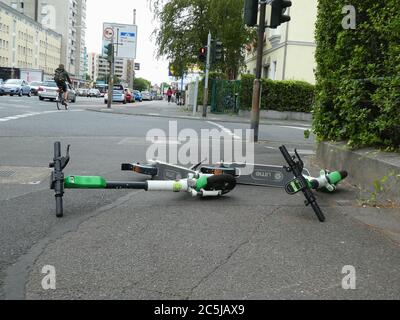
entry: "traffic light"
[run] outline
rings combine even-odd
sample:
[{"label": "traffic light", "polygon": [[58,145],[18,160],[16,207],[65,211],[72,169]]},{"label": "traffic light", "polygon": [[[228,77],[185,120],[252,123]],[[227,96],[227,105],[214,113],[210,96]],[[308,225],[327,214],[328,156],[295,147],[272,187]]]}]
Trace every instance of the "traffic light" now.
[{"label": "traffic light", "polygon": [[250,27],[257,25],[258,9],[258,5],[259,1],[257,0],[245,0],[244,17],[244,24]]},{"label": "traffic light", "polygon": [[213,63],[218,62],[223,60],[223,43],[219,41],[213,41],[212,44],[212,61]]},{"label": "traffic light", "polygon": [[271,18],[270,25],[269,27],[274,29],[276,28],[283,23],[289,22],[291,20],[290,16],[283,14],[286,12],[287,8],[292,6],[292,2],[288,0],[272,0],[271,7]]},{"label": "traffic light", "polygon": [[104,47],[104,54],[107,58],[108,61],[111,62],[113,61],[114,55],[114,45],[111,43],[105,46]]},{"label": "traffic light", "polygon": [[202,47],[202,49],[201,47],[199,51],[199,55],[198,57],[199,61],[204,62],[206,62],[207,58],[207,49],[206,47]]}]

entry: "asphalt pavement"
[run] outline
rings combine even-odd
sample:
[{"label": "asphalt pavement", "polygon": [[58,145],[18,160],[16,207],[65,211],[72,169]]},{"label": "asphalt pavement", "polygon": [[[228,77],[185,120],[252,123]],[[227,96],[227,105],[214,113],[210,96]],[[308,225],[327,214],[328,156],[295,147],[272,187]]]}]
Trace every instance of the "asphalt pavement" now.
[{"label": "asphalt pavement", "polygon": [[[304,206],[302,195],[289,196],[281,189],[246,186],[239,186],[230,194],[219,199],[197,199],[185,194],[120,190],[67,190],[65,197],[65,218],[57,219],[54,213],[54,193],[49,190],[49,163],[52,159],[53,143],[60,140],[64,147],[71,143],[71,160],[65,174],[101,175],[114,180],[145,180],[146,177],[119,171],[121,162],[146,162],[146,153],[153,142],[145,139],[150,130],[162,130],[171,138],[170,121],[176,121],[178,131],[189,128],[200,134],[203,129],[215,129],[234,134],[234,130],[249,128],[245,119],[211,115],[206,120],[186,114],[176,106],[161,101],[113,106],[113,110],[105,110],[103,100],[82,98],[68,111],[56,111],[54,102],[40,102],[37,98],[0,97],[0,298],[8,299],[257,299],[400,299],[400,218],[398,209],[364,208],[357,203],[357,190],[344,182],[335,194],[318,193],[318,200],[327,217],[327,223],[319,223],[311,209]],[[291,149],[298,148],[313,174],[318,174],[318,165],[314,157],[314,139],[305,139],[303,132],[310,124],[288,121],[264,121],[259,130],[263,141],[255,145],[255,162],[282,166],[283,159],[278,150],[279,145],[285,144]],[[41,284],[45,276],[42,272],[44,266],[53,266],[56,272],[56,290],[45,290]],[[345,290],[342,284],[349,266],[356,271],[356,289]]]}]

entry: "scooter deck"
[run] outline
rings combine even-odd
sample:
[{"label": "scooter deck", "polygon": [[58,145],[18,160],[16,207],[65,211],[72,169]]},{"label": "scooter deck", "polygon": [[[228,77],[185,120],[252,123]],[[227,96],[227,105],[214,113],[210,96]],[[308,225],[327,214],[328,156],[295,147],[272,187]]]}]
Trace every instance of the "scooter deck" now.
[{"label": "scooter deck", "polygon": [[[237,183],[243,185],[249,185],[280,188],[285,188],[288,183],[292,181],[295,177],[292,173],[287,171],[285,167],[281,166],[268,165],[258,164],[252,164],[253,170],[252,174],[241,174],[242,169],[249,165],[246,164],[234,163],[225,163],[219,165],[231,169],[236,169]],[[214,173],[213,170],[219,170],[219,167],[205,167],[201,168],[201,173]],[[305,169],[303,173],[307,175],[310,175],[308,170]]]},{"label": "scooter deck", "polygon": [[[253,167],[254,169],[252,174],[248,175],[242,175],[241,171],[247,164],[233,163],[225,163],[212,166],[205,166],[201,167],[200,172],[204,174],[230,174],[236,176],[237,180],[237,184],[244,185],[249,185],[280,188],[285,188],[287,184],[295,178],[293,174],[287,171],[285,167],[281,166],[254,164]],[[133,171],[140,174],[149,175],[154,179],[159,180],[177,180],[187,178],[189,174],[196,174],[196,171],[187,168],[158,161],[153,162],[145,165],[139,164],[122,164],[122,171]],[[305,169],[304,172],[305,175],[310,175],[309,171]]]}]

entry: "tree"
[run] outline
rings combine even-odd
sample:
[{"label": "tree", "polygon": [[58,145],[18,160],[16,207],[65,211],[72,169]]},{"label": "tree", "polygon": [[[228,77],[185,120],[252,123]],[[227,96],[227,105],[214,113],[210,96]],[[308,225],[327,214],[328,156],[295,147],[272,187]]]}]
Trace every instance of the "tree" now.
[{"label": "tree", "polygon": [[133,89],[136,90],[140,91],[144,91],[149,89],[151,85],[151,82],[145,79],[141,78],[135,78],[133,82]]},{"label": "tree", "polygon": [[[207,44],[208,32],[211,31],[213,39],[217,39],[223,43],[225,54],[225,60],[211,66],[214,71],[219,71],[225,73],[229,79],[236,79],[239,70],[244,64],[244,56],[243,52],[245,45],[250,42],[254,37],[254,31],[245,27],[243,21],[243,16],[244,0],[171,0],[167,1],[159,0],[155,0],[154,5],[155,16],[160,22],[160,28],[153,31],[157,38],[158,47],[157,52],[158,56],[166,56],[170,61],[176,74],[180,75],[188,72],[191,66],[198,64],[198,55],[199,49]],[[204,69],[204,63],[199,66]]]}]

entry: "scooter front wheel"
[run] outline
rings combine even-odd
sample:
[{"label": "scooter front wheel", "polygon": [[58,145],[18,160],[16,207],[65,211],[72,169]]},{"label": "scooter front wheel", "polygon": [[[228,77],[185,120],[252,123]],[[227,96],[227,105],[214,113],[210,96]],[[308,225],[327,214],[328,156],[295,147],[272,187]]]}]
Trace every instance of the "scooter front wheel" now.
[{"label": "scooter front wheel", "polygon": [[226,174],[221,174],[223,175],[215,175],[208,178],[207,182],[207,186],[204,190],[211,191],[222,191],[222,194],[226,194],[230,192],[236,187],[237,183],[237,182],[234,176]]}]

